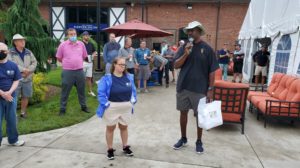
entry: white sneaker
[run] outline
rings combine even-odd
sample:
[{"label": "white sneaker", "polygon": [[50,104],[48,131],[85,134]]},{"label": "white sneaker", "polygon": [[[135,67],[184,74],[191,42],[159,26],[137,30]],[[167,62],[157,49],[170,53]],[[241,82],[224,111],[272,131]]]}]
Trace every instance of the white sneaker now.
[{"label": "white sneaker", "polygon": [[145,94],[146,93],[149,93],[149,90],[148,89],[144,89]]},{"label": "white sneaker", "polygon": [[9,145],[13,146],[22,146],[26,143],[25,142],[24,140],[18,140],[18,141],[12,144]]},{"label": "white sneaker", "polygon": [[88,94],[94,97],[95,97],[97,96],[93,93],[95,92],[90,91],[92,92],[88,92]]}]

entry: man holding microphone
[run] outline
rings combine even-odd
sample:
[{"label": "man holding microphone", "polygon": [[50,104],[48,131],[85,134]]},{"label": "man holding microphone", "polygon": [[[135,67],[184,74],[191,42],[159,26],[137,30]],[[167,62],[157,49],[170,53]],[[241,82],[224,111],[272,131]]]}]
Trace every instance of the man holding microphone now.
[{"label": "man holding microphone", "polygon": [[201,23],[197,21],[192,21],[185,29],[184,27],[184,32],[188,34],[190,43],[187,44],[179,50],[175,59],[175,65],[174,65],[176,69],[181,69],[178,79],[177,86],[177,108],[180,112],[180,117],[181,137],[177,143],[172,147],[176,150],[179,149],[187,144],[186,130],[188,118],[188,112],[191,108],[193,110],[197,120],[197,131],[196,152],[200,154],[204,152],[202,141],[202,128],[198,128],[198,119],[197,110],[198,104],[200,99],[206,96],[208,101],[212,101],[212,94],[215,78],[215,72],[219,67],[218,62],[216,58],[214,50],[205,42],[200,38],[205,34],[205,30]]}]

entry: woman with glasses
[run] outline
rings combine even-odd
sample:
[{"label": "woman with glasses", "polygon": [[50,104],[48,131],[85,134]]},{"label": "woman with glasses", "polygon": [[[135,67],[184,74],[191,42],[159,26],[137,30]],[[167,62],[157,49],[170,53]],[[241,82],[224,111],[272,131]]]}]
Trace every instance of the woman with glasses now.
[{"label": "woman with glasses", "polygon": [[111,74],[107,74],[103,76],[98,84],[98,100],[100,105],[97,110],[97,115],[102,118],[106,125],[106,138],[108,149],[107,153],[107,157],[110,161],[114,159],[113,138],[115,128],[118,125],[120,132],[123,145],[123,151],[125,155],[129,156],[133,156],[133,152],[130,150],[130,146],[127,144],[128,138],[128,132],[127,128],[133,111],[133,106],[136,102],[136,88],[134,82],[134,78],[132,74],[127,73],[126,68],[126,62],[125,58],[117,57],[113,62],[111,69]]}]

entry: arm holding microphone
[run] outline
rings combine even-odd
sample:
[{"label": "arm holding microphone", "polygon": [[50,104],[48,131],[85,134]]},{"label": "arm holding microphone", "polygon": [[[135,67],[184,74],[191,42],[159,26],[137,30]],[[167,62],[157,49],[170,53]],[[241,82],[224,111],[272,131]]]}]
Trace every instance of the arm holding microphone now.
[{"label": "arm holding microphone", "polygon": [[194,44],[190,42],[189,44],[188,42],[186,46],[185,46],[183,55],[175,61],[174,66],[175,69],[177,69],[181,68],[184,64],[190,53],[193,45]]}]

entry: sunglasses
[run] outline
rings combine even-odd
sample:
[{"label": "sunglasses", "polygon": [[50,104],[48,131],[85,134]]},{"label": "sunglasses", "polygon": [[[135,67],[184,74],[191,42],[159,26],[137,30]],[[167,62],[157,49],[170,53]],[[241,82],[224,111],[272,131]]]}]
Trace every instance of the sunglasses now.
[{"label": "sunglasses", "polygon": [[126,67],[126,64],[116,64],[122,67]]}]

